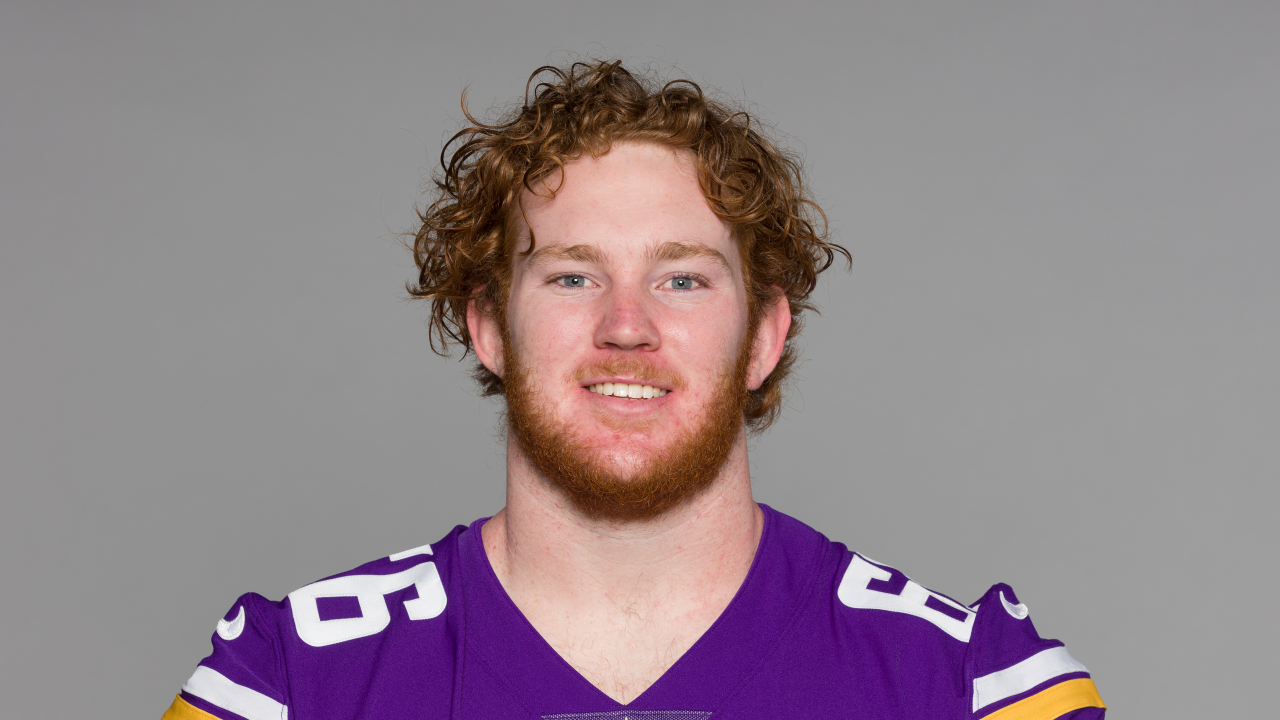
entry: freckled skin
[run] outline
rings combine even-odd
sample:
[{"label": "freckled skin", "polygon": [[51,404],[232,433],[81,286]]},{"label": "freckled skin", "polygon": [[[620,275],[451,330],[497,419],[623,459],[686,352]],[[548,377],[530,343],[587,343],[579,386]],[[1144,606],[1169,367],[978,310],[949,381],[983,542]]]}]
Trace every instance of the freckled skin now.
[{"label": "freckled skin", "polygon": [[[604,157],[570,162],[554,199],[526,197],[526,216],[537,240],[534,256],[515,255],[507,318],[511,345],[543,408],[582,445],[609,450],[602,458],[621,477],[701,423],[727,367],[732,366],[748,333],[746,296],[737,249],[729,229],[705,204],[689,154],[650,144],[619,143]],[[718,618],[748,574],[764,521],[751,495],[745,431],[740,430],[726,461],[706,491],[655,518],[630,523],[587,518],[540,476],[516,443],[508,438],[506,506],[482,530],[487,556],[508,595],[545,640],[591,683],[619,702],[630,702],[657,680]],[[585,383],[646,380],[632,377],[579,377],[582,367],[637,360],[669,380],[668,395],[647,400],[607,397],[586,390]],[[784,299],[764,313],[752,346],[745,385],[756,389],[773,369],[782,351],[790,315]],[[472,306],[468,320],[478,359],[501,376],[504,360],[499,324]]]},{"label": "freckled skin", "polygon": [[[532,265],[517,253],[507,320],[512,342],[520,351],[533,385],[544,389],[543,400],[555,419],[572,427],[582,444],[607,448],[620,471],[664,448],[699,419],[729,359],[733,358],[746,332],[746,299],[737,250],[728,226],[713,214],[696,188],[696,177],[688,159],[662,147],[622,146],[603,158],[576,163],[551,201],[529,197],[525,211],[539,247],[589,245],[600,248],[605,263],[560,258]],[[568,379],[581,364],[621,357],[635,355],[684,379],[684,389],[653,402],[624,403],[584,391]],[[647,257],[651,250],[666,242],[702,244],[724,255],[729,268],[706,256],[655,262]],[[646,172],[619,173],[617,167],[620,159],[643,165]],[[565,273],[574,273],[584,287],[565,287]],[[675,289],[691,274],[698,278],[690,289]]]}]

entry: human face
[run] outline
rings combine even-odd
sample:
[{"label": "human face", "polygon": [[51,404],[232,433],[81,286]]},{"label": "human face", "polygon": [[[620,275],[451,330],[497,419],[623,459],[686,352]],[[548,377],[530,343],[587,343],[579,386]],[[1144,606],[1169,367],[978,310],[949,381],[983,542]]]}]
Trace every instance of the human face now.
[{"label": "human face", "polygon": [[[589,454],[592,465],[621,482],[652,471],[655,459],[674,459],[721,418],[708,417],[715,412],[737,412],[728,438],[716,439],[716,444],[744,442],[738,401],[752,385],[748,370],[755,367],[749,344],[747,300],[738,251],[729,227],[710,210],[699,187],[691,155],[651,144],[620,143],[599,159],[587,157],[568,164],[553,199],[526,196],[524,213],[536,243],[531,254],[527,232],[514,257],[506,323],[509,338],[505,351],[519,367],[519,383],[537,414],[574,448]],[[599,393],[604,384],[649,387],[635,398]]]}]

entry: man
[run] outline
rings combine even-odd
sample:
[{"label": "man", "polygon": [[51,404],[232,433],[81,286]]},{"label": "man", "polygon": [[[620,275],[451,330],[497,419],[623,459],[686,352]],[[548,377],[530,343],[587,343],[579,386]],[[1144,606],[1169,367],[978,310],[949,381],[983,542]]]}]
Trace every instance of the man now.
[{"label": "man", "polygon": [[692,82],[659,84],[630,74],[615,62],[549,68],[522,108],[494,125],[475,122],[457,135],[414,245],[421,277],[412,292],[431,301],[433,340],[460,343],[479,360],[475,375],[485,393],[505,396],[507,424],[507,505],[495,515],[456,529],[437,543],[394,554],[295,591],[279,603],[245,594],[218,624],[213,653],[200,664],[164,718],[272,718],[650,718],[1102,718],[1104,707],[1087,672],[1057,641],[1040,639],[1012,589],[998,584],[971,607],[937,594],[752,500],[746,438],[775,420],[801,319],[818,274],[847,251],[824,238],[825,219],[803,189],[798,162],[761,136],[746,116],[705,98]]}]

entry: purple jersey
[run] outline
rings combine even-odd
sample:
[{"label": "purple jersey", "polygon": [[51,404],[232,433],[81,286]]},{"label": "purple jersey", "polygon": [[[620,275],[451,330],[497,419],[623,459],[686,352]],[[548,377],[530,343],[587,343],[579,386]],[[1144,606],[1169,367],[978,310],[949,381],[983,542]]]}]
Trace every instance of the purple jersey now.
[{"label": "purple jersey", "polygon": [[218,624],[211,655],[200,663],[164,720],[320,720],[362,718],[385,720],[503,719],[556,720],[662,720],[818,718],[1046,720],[1050,718],[1101,719],[1105,708],[1084,666],[1073,659],[1059,641],[1042,639],[1010,587],[997,584],[970,608],[912,582],[903,573],[852,552],[796,520],[762,505],[765,523],[759,548],[743,586],[711,628],[643,694],[623,706],[586,681],[539,636],[504,592],[485,555],[478,522],[456,529],[438,543],[389,556],[297,590],[278,603],[254,594],[243,595]]}]

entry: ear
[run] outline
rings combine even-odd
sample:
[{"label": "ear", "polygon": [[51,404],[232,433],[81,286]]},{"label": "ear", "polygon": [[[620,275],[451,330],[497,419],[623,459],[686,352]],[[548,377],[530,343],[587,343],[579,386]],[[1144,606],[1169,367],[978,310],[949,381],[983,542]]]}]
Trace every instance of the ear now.
[{"label": "ear", "polygon": [[482,308],[483,301],[478,293],[468,304],[467,315],[468,330],[473,349],[479,361],[487,368],[501,378],[504,372],[502,335],[498,319],[490,312]]},{"label": "ear", "polygon": [[753,391],[757,390],[776,367],[785,348],[787,336],[791,323],[791,315],[789,305],[785,294],[779,293],[776,299],[765,310],[759,322],[752,350],[751,364],[748,371],[747,384],[748,390]]}]

